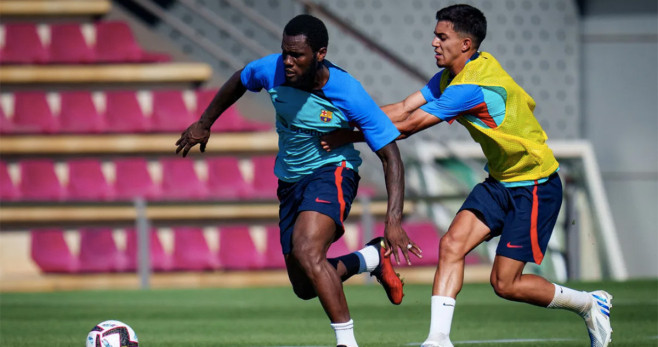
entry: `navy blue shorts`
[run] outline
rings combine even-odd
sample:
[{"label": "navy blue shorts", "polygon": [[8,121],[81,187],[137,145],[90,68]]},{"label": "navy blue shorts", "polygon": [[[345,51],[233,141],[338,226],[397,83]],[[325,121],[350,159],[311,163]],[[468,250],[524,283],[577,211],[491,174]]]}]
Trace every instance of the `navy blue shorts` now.
[{"label": "navy blue shorts", "polygon": [[496,254],[520,261],[541,263],[558,216],[562,201],[562,184],[558,173],[553,173],[546,182],[529,186],[508,188],[496,180],[489,177],[483,182],[475,186],[460,209],[473,211],[490,228],[492,236],[500,236]]},{"label": "navy blue shorts", "polygon": [[357,172],[346,167],[340,166],[323,166],[295,183],[290,183],[279,180],[277,193],[280,204],[279,213],[279,221],[280,235],[283,254],[289,254],[292,249],[292,235],[296,219],[301,211],[315,211],[328,216],[336,222],[336,240],[342,236],[344,232],[343,222],[349,214],[353,200],[355,199],[360,178]]}]

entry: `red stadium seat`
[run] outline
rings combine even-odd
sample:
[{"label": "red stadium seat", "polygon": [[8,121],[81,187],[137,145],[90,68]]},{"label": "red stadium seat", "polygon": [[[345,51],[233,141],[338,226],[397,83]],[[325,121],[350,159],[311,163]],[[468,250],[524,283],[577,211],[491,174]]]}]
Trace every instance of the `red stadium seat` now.
[{"label": "red stadium seat", "polygon": [[220,266],[224,269],[229,270],[250,270],[261,269],[264,265],[264,255],[258,251],[252,239],[247,226],[228,226],[220,228],[219,259]]},{"label": "red stadium seat", "polygon": [[80,231],[80,250],[79,259],[81,272],[117,272],[126,270],[127,259],[125,254],[119,250],[114,239],[112,229],[108,228],[82,228]]},{"label": "red stadium seat", "polygon": [[31,231],[31,257],[37,265],[43,272],[50,273],[76,273],[79,269],[79,263],[77,258],[71,252],[64,238],[64,232],[60,229],[52,228],[50,229],[36,229]]},{"label": "red stadium seat", "polygon": [[68,198],[74,200],[110,200],[115,196],[112,188],[108,183],[102,171],[101,164],[98,160],[92,159],[77,159],[68,162],[69,171],[68,190]]},{"label": "red stadium seat", "polygon": [[179,132],[184,130],[193,122],[198,119],[190,112],[186,106],[180,91],[174,91],[168,90],[166,91],[153,91],[153,113],[151,118],[152,124],[152,130],[166,132]]},{"label": "red stadium seat", "polygon": [[286,267],[284,255],[282,253],[282,249],[280,239],[280,234],[278,225],[271,225],[266,227],[266,246],[264,264],[264,268],[271,269],[285,269]]},{"label": "red stadium seat", "polygon": [[105,93],[106,97],[106,108],[105,117],[107,124],[107,132],[130,133],[147,132],[150,128],[150,121],[144,114],[139,103],[135,92],[131,91],[109,91]]},{"label": "red stadium seat", "polygon": [[16,200],[20,199],[20,192],[12,181],[9,173],[7,165],[4,161],[0,161],[0,201]]},{"label": "red stadium seat", "polygon": [[174,227],[174,243],[173,266],[173,270],[192,271],[212,270],[219,267],[218,260],[215,254],[211,252],[201,228],[191,227]]},{"label": "red stadium seat", "polygon": [[60,123],[60,131],[67,133],[99,133],[105,131],[106,127],[105,119],[97,110],[93,102],[91,93],[87,91],[70,91],[60,93],[61,99],[61,109],[59,117]]},{"label": "red stadium seat", "polygon": [[13,118],[14,132],[27,133],[56,133],[59,129],[59,125],[58,121],[54,116],[47,101],[46,94],[42,92],[17,92],[13,94],[15,98],[14,109],[14,114]]},{"label": "red stadium seat", "polygon": [[13,132],[14,128],[13,122],[7,117],[1,105],[0,106],[0,134],[9,134]]},{"label": "red stadium seat", "polygon": [[209,197],[216,199],[236,199],[247,198],[253,195],[252,187],[245,181],[240,171],[238,158],[233,157],[211,157],[206,160],[208,168],[208,177],[207,188]]},{"label": "red stadium seat", "polygon": [[21,177],[19,186],[21,195],[24,200],[34,200],[53,201],[64,200],[66,196],[65,191],[60,182],[55,172],[54,164],[51,160],[43,159],[36,159],[34,160],[24,160],[20,162]]},{"label": "red stadium seat", "polygon": [[47,63],[49,60],[48,53],[41,41],[35,24],[31,23],[7,23],[5,26],[5,44],[0,54],[0,63],[11,64],[30,64]]},{"label": "red stadium seat", "polygon": [[161,195],[160,187],[153,182],[148,169],[148,164],[146,160],[142,158],[125,158],[115,160],[115,178],[114,189],[116,198],[120,200],[131,200],[137,198],[141,198],[149,200],[159,199]]},{"label": "red stadium seat", "polygon": [[79,23],[62,23],[51,25],[51,41],[49,47],[50,63],[70,64],[93,63],[96,59],[93,49],[89,46],[85,40]]},{"label": "red stadium seat", "polygon": [[104,21],[96,23],[96,36],[95,53],[98,62],[111,63],[116,63],[161,62],[170,60],[169,55],[147,52],[143,51],[136,41],[130,27],[124,21]]},{"label": "red stadium seat", "polygon": [[194,161],[190,159],[173,157],[175,158],[165,158],[160,161],[162,166],[162,197],[165,199],[201,199],[206,198],[208,193],[204,183],[197,176],[194,166]]},{"label": "red stadium seat", "polygon": [[[150,266],[153,271],[170,271],[173,265],[171,255],[166,253],[160,240],[156,229],[152,227],[149,232],[150,246]],[[136,231],[134,228],[126,229],[126,243],[127,271],[135,271],[138,267],[138,236]]]},{"label": "red stadium seat", "polygon": [[252,158],[253,168],[253,172],[254,172],[252,185],[253,189],[253,197],[265,199],[273,199],[277,198],[278,179],[274,174],[274,166],[276,158],[275,156],[256,156]]},{"label": "red stadium seat", "polygon": [[[244,117],[235,106],[232,106],[227,109],[213,125],[211,128],[212,131],[221,132],[240,132],[263,131],[272,129],[272,124],[250,120]],[[198,117],[203,113],[214,97],[218,90],[205,89],[197,91],[197,101],[196,116]]]}]

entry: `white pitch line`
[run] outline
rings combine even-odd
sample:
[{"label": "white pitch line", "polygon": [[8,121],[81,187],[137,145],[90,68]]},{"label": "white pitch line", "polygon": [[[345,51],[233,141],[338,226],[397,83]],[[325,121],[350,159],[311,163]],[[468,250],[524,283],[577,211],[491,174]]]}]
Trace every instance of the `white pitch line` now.
[{"label": "white pitch line", "polygon": [[[547,339],[510,339],[488,340],[481,340],[459,341],[453,341],[453,345],[468,344],[483,344],[506,343],[517,343],[540,342],[555,342],[576,341],[576,339],[570,338],[551,338]],[[407,346],[419,346],[423,343],[419,342],[417,343],[408,343]]]}]

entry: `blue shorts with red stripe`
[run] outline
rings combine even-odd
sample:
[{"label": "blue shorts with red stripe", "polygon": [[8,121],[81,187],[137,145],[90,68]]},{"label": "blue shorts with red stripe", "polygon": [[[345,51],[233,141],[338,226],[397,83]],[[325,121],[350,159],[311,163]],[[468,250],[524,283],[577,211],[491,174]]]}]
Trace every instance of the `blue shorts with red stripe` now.
[{"label": "blue shorts with red stripe", "polygon": [[528,186],[508,188],[498,181],[490,177],[480,184],[476,185],[460,209],[473,211],[490,229],[492,236],[500,236],[496,254],[520,261],[541,263],[558,216],[562,201],[562,183],[557,172],[550,176],[546,182]]},{"label": "blue shorts with red stripe", "polygon": [[279,221],[280,235],[283,254],[289,254],[292,249],[292,235],[296,219],[301,211],[315,211],[328,216],[336,222],[336,240],[342,236],[344,232],[343,222],[349,214],[352,203],[356,196],[360,176],[353,170],[343,166],[325,166],[319,168],[299,181],[291,183],[279,180],[277,194],[280,202],[279,211]]}]

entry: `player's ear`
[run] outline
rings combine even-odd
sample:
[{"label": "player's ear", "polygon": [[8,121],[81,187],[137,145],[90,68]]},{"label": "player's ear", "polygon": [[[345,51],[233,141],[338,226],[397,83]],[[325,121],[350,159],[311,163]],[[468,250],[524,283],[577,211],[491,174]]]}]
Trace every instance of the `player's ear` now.
[{"label": "player's ear", "polygon": [[325,47],[323,47],[319,49],[317,53],[316,51],[316,58],[318,62],[322,62],[324,60],[327,53],[327,48]]},{"label": "player's ear", "polygon": [[473,45],[472,39],[469,37],[467,36],[462,39],[462,45],[461,49],[464,53],[469,51]]}]

